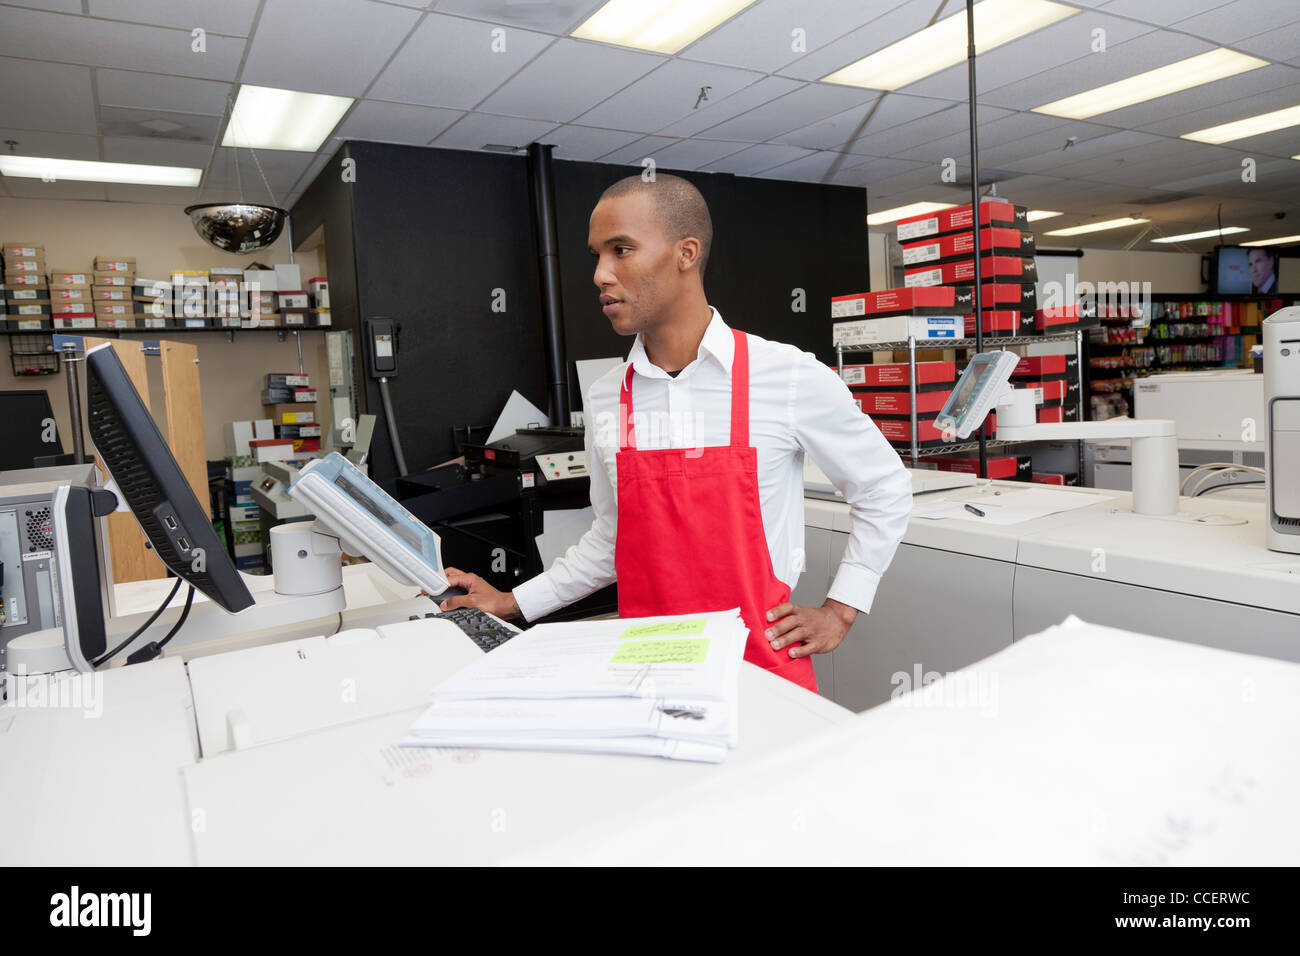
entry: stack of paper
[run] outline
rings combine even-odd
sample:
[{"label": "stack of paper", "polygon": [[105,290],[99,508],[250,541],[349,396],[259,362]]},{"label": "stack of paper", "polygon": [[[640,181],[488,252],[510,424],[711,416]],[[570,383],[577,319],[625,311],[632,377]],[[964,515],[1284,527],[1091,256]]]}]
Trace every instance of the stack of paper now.
[{"label": "stack of paper", "polygon": [[413,746],[546,750],[650,755],[719,763],[736,744],[739,670],[748,633],[737,608],[726,612],[543,625],[522,633],[432,689],[430,708],[414,723],[402,745]]}]

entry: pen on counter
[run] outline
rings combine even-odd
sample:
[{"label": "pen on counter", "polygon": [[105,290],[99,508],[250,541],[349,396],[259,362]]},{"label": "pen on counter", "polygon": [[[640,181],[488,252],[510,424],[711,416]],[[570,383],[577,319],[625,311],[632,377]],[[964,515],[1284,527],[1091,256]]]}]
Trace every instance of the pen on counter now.
[{"label": "pen on counter", "polygon": [[964,504],[965,511],[966,510],[980,517],[985,517],[986,515],[984,511],[977,508],[968,503]]}]

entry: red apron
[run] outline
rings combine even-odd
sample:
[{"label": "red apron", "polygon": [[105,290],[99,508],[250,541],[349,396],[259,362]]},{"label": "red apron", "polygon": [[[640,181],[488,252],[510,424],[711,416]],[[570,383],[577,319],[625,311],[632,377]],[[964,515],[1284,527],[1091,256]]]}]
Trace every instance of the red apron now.
[{"label": "red apron", "polygon": [[720,611],[738,607],[750,632],[743,658],[816,693],[817,686],[810,658],[789,658],[788,647],[775,652],[765,636],[767,610],[789,601],[790,588],[775,577],[760,509],[756,449],[749,444],[749,368],[747,336],[733,329],[735,348],[732,370],[730,446],[637,450],[633,426],[632,386],[634,371],[630,364],[620,395],[620,449],[617,455],[618,511],[615,557],[620,617],[637,617]]}]

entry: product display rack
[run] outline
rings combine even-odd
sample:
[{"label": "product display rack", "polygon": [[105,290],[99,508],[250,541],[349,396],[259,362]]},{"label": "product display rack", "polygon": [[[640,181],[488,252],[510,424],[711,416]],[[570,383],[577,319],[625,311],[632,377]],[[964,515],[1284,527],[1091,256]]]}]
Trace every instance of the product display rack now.
[{"label": "product display rack", "polygon": [[[908,349],[911,438],[910,463],[914,468],[919,460],[916,370],[917,339],[911,338],[905,341],[846,346],[836,342],[836,372],[843,378],[844,355]],[[1083,329],[1065,333],[1018,336],[983,336],[982,347],[986,350],[1045,343],[1074,341],[1079,359],[1077,374],[1080,393],[1080,421],[1083,417]],[[920,344],[921,349],[977,349],[981,344],[973,338],[924,340]],[[938,447],[925,449],[926,456],[966,452],[980,449],[980,441],[951,442]],[[986,438],[983,443],[986,448],[1004,446],[1011,443]],[[1082,444],[1079,445],[1080,473],[1083,474]]]}]

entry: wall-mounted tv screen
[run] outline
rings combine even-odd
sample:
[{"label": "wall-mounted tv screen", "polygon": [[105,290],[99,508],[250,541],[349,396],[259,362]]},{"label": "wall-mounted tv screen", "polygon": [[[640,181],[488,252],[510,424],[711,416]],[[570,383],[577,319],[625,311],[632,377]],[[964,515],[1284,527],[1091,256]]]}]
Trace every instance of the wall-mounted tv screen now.
[{"label": "wall-mounted tv screen", "polygon": [[1278,256],[1277,251],[1264,247],[1217,246],[1215,250],[1213,264],[1213,294],[1272,294],[1278,292]]}]

